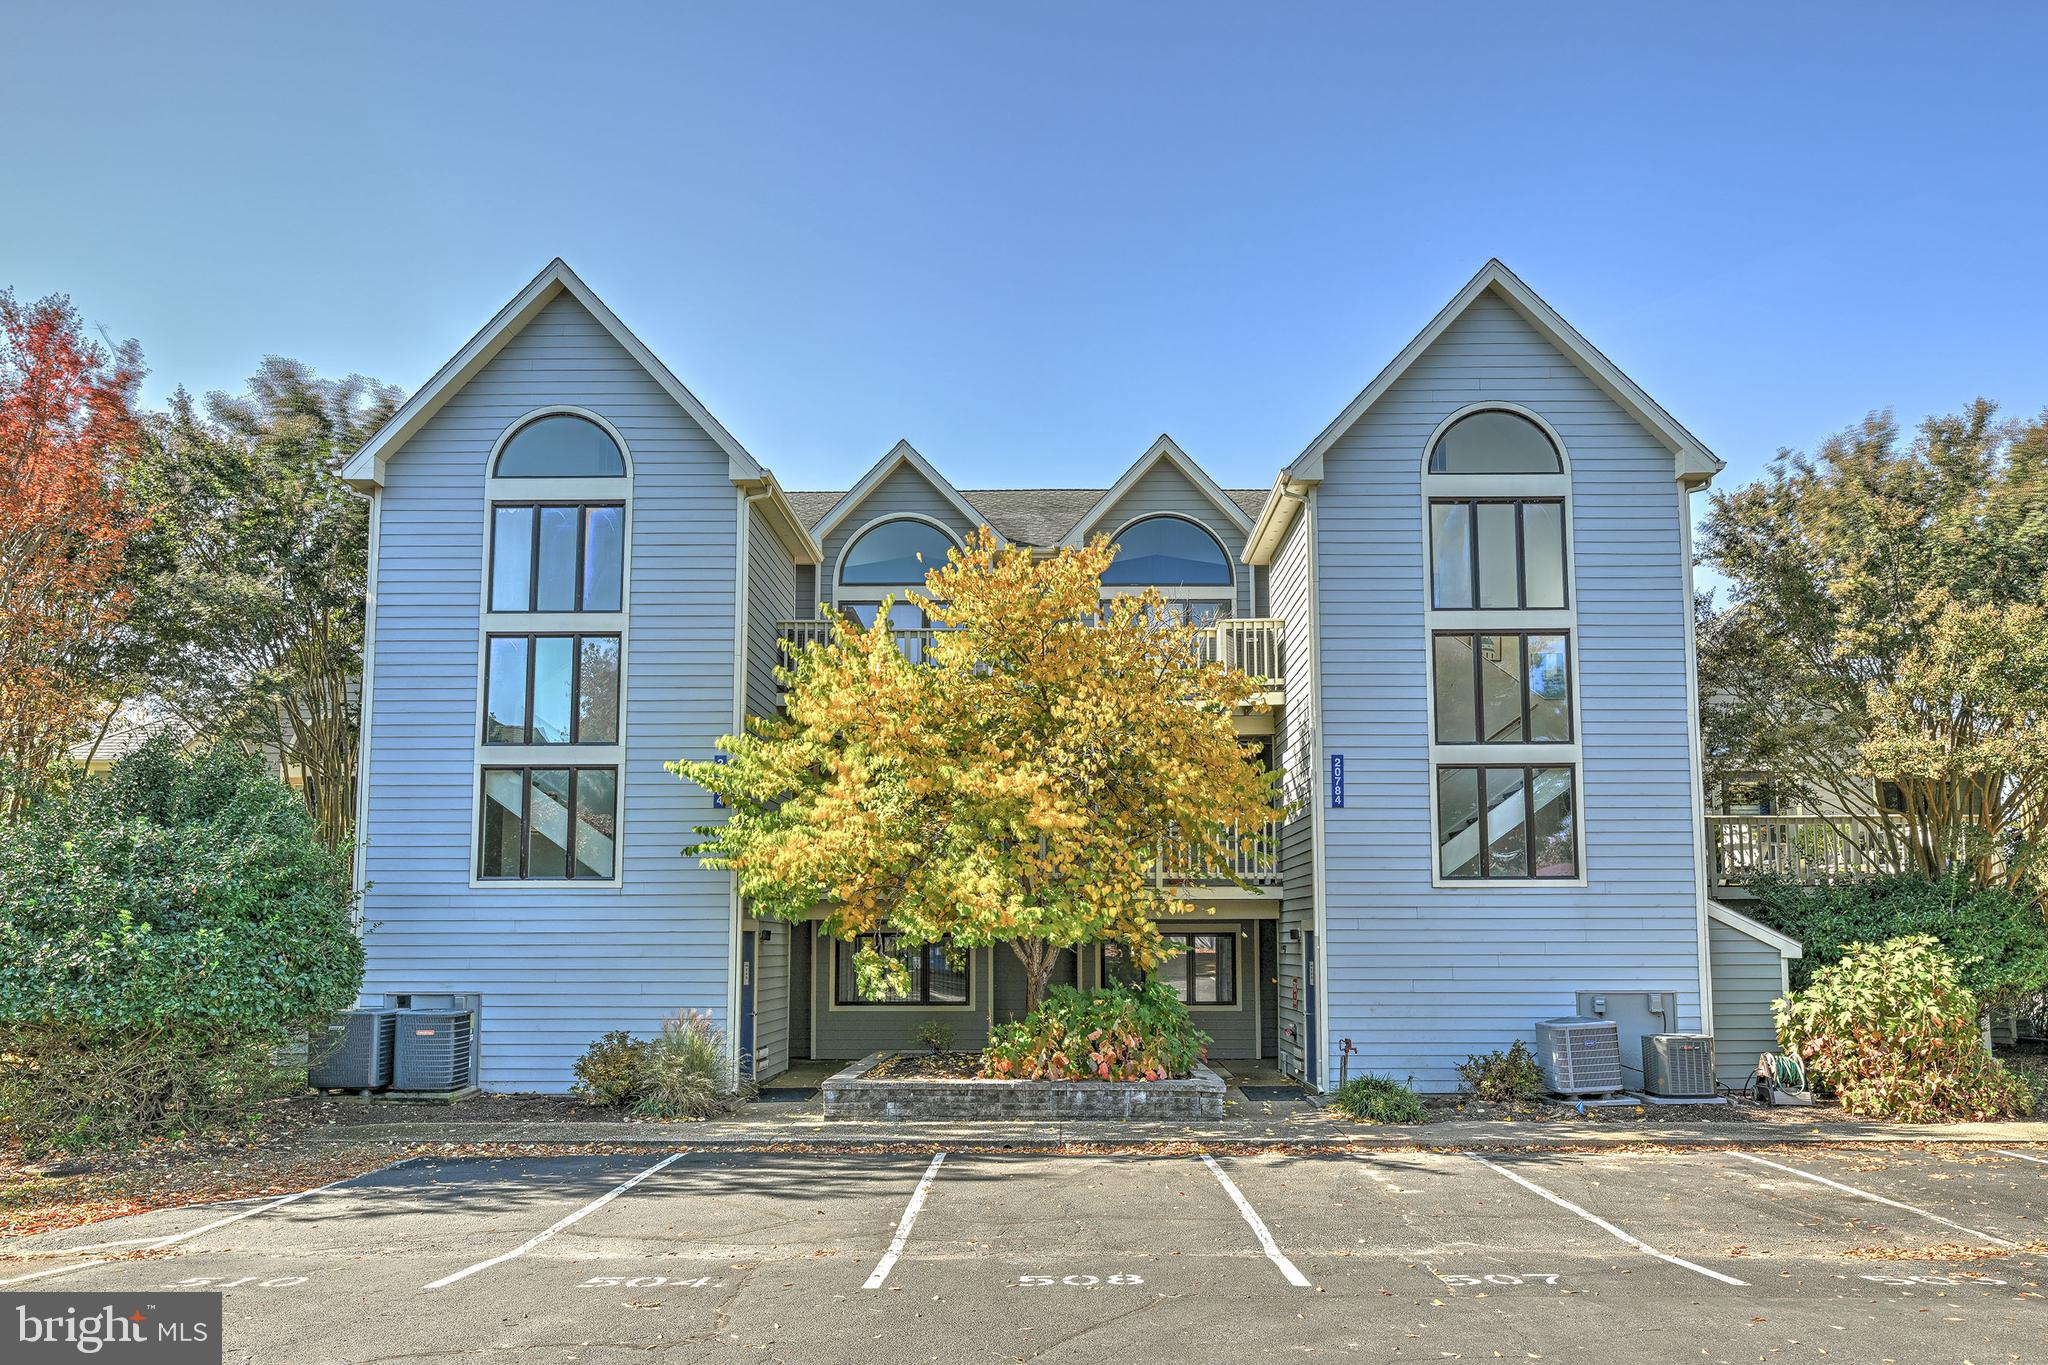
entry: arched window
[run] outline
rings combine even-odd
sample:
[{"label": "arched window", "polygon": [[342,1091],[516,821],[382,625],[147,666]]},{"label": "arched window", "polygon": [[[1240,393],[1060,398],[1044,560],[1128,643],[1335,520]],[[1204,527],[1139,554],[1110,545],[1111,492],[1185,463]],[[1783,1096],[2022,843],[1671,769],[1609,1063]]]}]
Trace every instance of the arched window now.
[{"label": "arched window", "polygon": [[844,585],[901,586],[922,584],[928,571],[943,566],[956,543],[943,530],[926,521],[901,517],[872,526],[848,546],[841,559],[839,580]]},{"label": "arched window", "polygon": [[524,424],[505,441],[497,461],[495,476],[501,478],[564,478],[625,477],[627,470],[621,449],[603,427],[588,419],[571,413],[551,413]]},{"label": "arched window", "polygon": [[1161,514],[1136,521],[1116,535],[1117,555],[1103,575],[1102,583],[1112,586],[1160,586],[1233,585],[1235,576],[1228,554],[1214,536],[1192,520]]},{"label": "arched window", "polygon": [[1564,472],[1559,452],[1542,428],[1527,418],[1508,410],[1480,410],[1456,421],[1441,434],[1431,452],[1428,472],[1435,474],[1558,474]]}]

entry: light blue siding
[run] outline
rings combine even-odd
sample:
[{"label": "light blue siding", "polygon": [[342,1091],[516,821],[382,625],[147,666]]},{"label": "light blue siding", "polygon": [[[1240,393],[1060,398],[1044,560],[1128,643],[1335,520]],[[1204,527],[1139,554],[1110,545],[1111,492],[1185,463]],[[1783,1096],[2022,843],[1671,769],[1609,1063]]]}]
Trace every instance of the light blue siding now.
[{"label": "light blue siding", "polygon": [[[727,878],[679,855],[713,813],[708,796],[664,771],[666,760],[709,753],[733,716],[737,498],[724,453],[579,305],[565,295],[549,305],[390,459],[382,498],[373,723],[366,778],[366,992],[475,991],[484,994],[482,1084],[496,1090],[562,1090],[583,1047],[609,1028],[651,1033],[668,1013],[692,1007],[726,1018],[732,919]],[[623,434],[635,462],[619,888],[588,889],[562,884],[469,887],[475,807],[479,605],[485,557],[485,459],[495,439],[525,411],[559,402],[580,405],[607,417]]]},{"label": "light blue siding", "polygon": [[[1352,1067],[1414,1077],[1423,1088],[1450,1089],[1458,1061],[1531,1035],[1534,1020],[1570,1012],[1579,988],[1676,990],[1685,1028],[1700,1024],[1699,943],[1685,637],[1689,616],[1681,532],[1682,502],[1669,453],[1497,296],[1484,293],[1327,453],[1317,502],[1317,591],[1325,752],[1347,756],[1347,808],[1325,811],[1325,977],[1330,1005],[1326,1060],[1348,1036],[1362,1051]],[[1433,428],[1454,409],[1487,397],[1524,403],[1554,425],[1571,455],[1583,763],[1580,790],[1586,888],[1508,884],[1433,890],[1425,679],[1422,449]]]},{"label": "light blue siding", "polygon": [[1724,1086],[1745,1086],[1760,1054],[1778,1051],[1772,1004],[1788,990],[1786,962],[1779,948],[1718,920],[1709,922],[1717,1082]]},{"label": "light blue siding", "polygon": [[1081,529],[1084,540],[1098,533],[1111,536],[1136,518],[1157,513],[1173,513],[1194,519],[1213,532],[1224,547],[1235,570],[1234,609],[1239,616],[1253,614],[1251,571],[1238,561],[1244,548],[1244,536],[1225,512],[1168,459],[1157,460],[1105,513]]},{"label": "light blue siding", "polygon": [[790,945],[793,934],[804,932],[806,927],[783,922],[749,920],[747,927],[755,932],[755,974],[754,1079],[768,1082],[788,1068],[791,1013]]},{"label": "light blue siding", "polygon": [[748,635],[747,713],[756,716],[773,716],[780,712],[780,689],[773,673],[785,660],[776,623],[781,620],[808,618],[811,609],[799,604],[797,567],[792,556],[776,536],[759,504],[750,509],[747,619]]},{"label": "light blue siding", "polygon": [[1278,723],[1276,755],[1290,812],[1281,830],[1280,859],[1283,883],[1278,942],[1278,1061],[1282,1072],[1305,1079],[1305,1046],[1309,1035],[1305,1011],[1310,995],[1304,974],[1302,934],[1314,930],[1314,803],[1319,796],[1314,750],[1314,705],[1310,562],[1310,516],[1299,508],[1272,563],[1270,575],[1271,612],[1286,622],[1283,644],[1286,654],[1284,706]]}]

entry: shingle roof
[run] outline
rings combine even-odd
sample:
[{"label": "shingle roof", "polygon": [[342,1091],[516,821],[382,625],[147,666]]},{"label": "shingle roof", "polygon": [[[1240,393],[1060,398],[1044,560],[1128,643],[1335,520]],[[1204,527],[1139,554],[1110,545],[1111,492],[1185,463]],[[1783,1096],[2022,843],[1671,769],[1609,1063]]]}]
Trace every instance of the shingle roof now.
[{"label": "shingle roof", "polygon": [[[961,495],[987,518],[991,527],[1013,543],[1041,546],[1056,545],[1106,492],[1102,488],[1042,488],[1034,489],[960,489]],[[815,528],[844,495],[844,491],[789,491],[786,495],[792,507],[808,528]],[[1250,517],[1257,518],[1267,496],[1266,489],[1227,489],[1223,491]]]}]

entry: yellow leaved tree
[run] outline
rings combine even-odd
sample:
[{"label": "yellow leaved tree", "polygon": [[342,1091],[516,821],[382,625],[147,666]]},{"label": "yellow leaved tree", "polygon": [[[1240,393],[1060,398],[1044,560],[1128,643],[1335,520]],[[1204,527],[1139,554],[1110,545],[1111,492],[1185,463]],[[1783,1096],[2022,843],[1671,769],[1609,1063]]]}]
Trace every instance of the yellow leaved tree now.
[{"label": "yellow leaved tree", "polygon": [[[1104,599],[1101,578],[1115,551],[1105,539],[1043,557],[1005,546],[987,528],[927,574],[924,594],[908,594],[936,626],[932,642],[906,659],[881,609],[868,629],[840,620],[829,643],[806,647],[785,670],[786,715],[749,718],[746,734],[721,740],[725,759],[675,762],[670,769],[721,797],[729,815],[689,851],[713,869],[732,869],[754,914],[801,922],[822,908],[828,932],[848,941],[865,932],[895,932],[904,948],[943,943],[950,952],[1006,943],[1024,964],[1028,1009],[1036,1006],[1062,949],[1113,939],[1146,968],[1163,954],[1155,920],[1180,906],[1179,892],[1154,876],[1153,862],[1169,835],[1195,864],[1228,868],[1239,841],[1259,839],[1273,814],[1272,780],[1234,730],[1233,712],[1254,702],[1256,680],[1198,656],[1195,633],[1156,591]],[[863,990],[904,990],[908,973],[900,960],[865,948],[855,959]]]}]

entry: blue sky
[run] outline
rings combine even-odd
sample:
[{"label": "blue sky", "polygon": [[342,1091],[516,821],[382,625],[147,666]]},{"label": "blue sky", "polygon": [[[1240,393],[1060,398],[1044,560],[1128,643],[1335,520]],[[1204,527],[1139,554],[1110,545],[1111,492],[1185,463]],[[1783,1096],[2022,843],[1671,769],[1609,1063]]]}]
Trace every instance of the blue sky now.
[{"label": "blue sky", "polygon": [[2034,6],[1192,4],[492,5],[10,6],[0,20],[12,118],[0,155],[0,286],[70,294],[91,321],[144,344],[153,402],[173,388],[236,388],[266,351],[416,387],[548,258],[561,253],[788,487],[843,486],[904,435],[963,485],[1104,484],[1164,429],[1228,484],[1267,484],[1488,256],[1498,255],[1730,463],[1730,482],[1885,405],[1910,421],[1985,393],[2019,414],[2048,406],[2048,293],[2034,264],[2048,217],[2048,118],[2038,82],[2048,11]]}]

